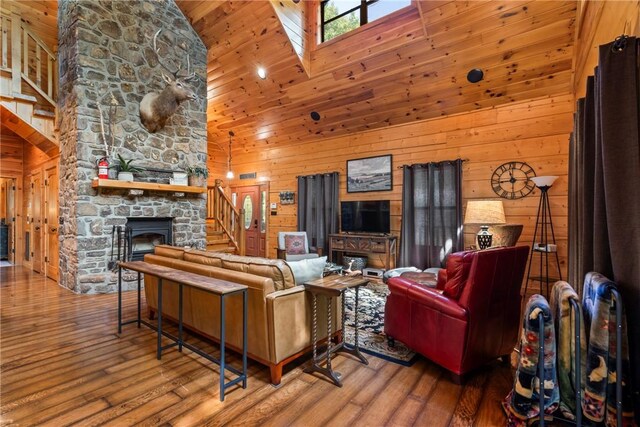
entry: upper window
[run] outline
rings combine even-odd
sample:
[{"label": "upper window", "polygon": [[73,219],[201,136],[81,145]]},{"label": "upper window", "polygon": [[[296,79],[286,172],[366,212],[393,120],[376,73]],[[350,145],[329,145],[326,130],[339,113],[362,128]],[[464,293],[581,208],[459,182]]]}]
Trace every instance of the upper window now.
[{"label": "upper window", "polygon": [[411,0],[322,0],[321,5],[321,42],[324,42],[346,33],[406,6],[410,5]]}]

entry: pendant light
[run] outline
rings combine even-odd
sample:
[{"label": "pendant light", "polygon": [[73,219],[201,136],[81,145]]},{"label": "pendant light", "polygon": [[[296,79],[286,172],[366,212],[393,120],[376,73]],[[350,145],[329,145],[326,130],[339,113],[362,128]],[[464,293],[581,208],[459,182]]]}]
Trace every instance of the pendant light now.
[{"label": "pendant light", "polygon": [[228,160],[228,166],[226,176],[227,179],[232,179],[234,178],[234,174],[231,168],[231,152],[232,138],[234,135],[233,131],[229,131],[229,139]]}]

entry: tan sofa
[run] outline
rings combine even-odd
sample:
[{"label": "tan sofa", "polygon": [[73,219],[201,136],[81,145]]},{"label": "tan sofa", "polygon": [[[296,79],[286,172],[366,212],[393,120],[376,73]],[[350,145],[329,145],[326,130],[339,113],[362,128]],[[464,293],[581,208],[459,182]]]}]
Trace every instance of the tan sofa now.
[{"label": "tan sofa", "polygon": [[[156,247],[154,254],[145,255],[145,261],[238,283],[248,286],[248,357],[270,367],[272,384],[280,384],[284,365],[309,351],[312,345],[311,338],[312,306],[310,293],[305,291],[303,286],[296,286],[292,270],[284,261],[253,257],[243,257],[224,253],[193,250],[163,245]],[[220,324],[219,297],[186,286],[183,291],[183,322],[186,327],[215,340],[219,340]],[[242,295],[234,295],[226,299],[226,343],[231,349],[242,349]],[[178,318],[178,287],[174,284],[163,284],[163,315],[174,319]],[[144,280],[147,303],[152,317],[157,309],[157,279],[148,275]],[[327,306],[324,298],[318,298],[318,332],[320,340],[327,337]],[[341,315],[339,299],[334,299],[332,305],[332,331],[339,332],[338,320]]]}]

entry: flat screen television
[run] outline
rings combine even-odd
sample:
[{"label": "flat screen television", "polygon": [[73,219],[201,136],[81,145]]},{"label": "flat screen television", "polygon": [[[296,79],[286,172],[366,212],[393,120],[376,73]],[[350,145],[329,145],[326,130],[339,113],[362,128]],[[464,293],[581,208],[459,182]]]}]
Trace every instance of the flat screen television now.
[{"label": "flat screen television", "polygon": [[347,233],[347,232],[378,233],[390,233],[390,204],[389,200],[380,200],[378,201],[345,201],[341,202],[341,231]]}]

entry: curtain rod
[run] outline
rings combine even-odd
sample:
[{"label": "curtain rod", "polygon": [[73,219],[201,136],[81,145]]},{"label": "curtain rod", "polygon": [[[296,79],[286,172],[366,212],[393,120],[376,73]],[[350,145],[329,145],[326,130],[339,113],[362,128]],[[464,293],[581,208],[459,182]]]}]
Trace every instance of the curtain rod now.
[{"label": "curtain rod", "polygon": [[460,159],[459,157],[459,159],[451,160],[446,160],[438,162],[417,163],[409,165],[403,165],[397,166],[397,169],[403,169],[405,166],[410,167],[417,166],[421,166],[430,164],[451,163],[455,162],[459,160],[463,163],[467,162],[470,160],[467,158]]}]

